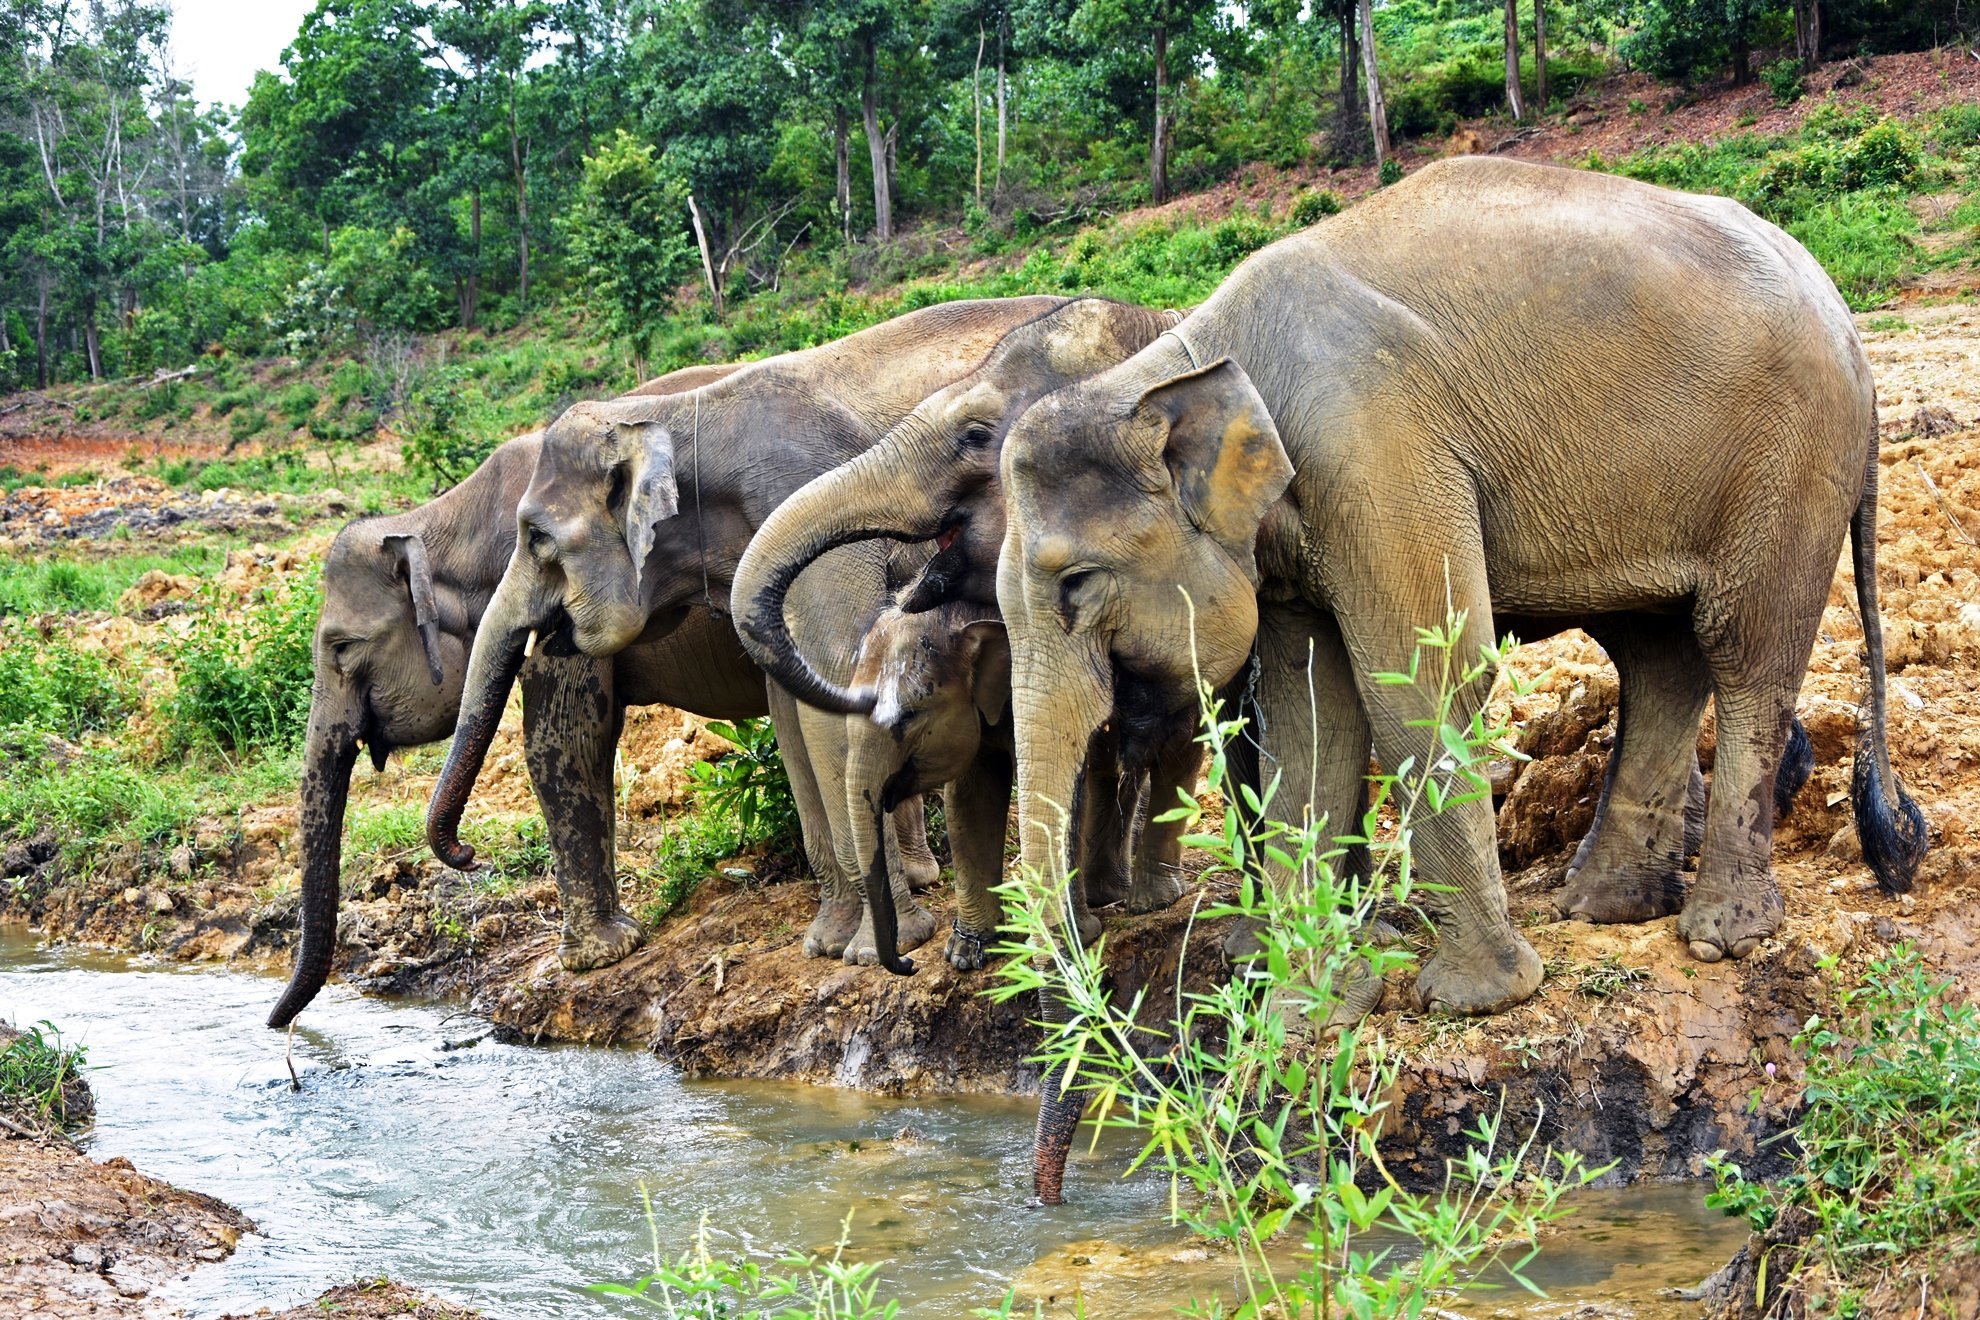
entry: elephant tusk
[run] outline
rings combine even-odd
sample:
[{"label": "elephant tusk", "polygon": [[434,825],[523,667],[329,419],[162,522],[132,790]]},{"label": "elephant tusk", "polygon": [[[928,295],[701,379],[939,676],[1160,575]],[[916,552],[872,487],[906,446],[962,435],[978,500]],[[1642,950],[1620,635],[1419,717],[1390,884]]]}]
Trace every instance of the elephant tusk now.
[{"label": "elephant tusk", "polygon": [[527,636],[523,653],[526,660],[531,657],[538,638],[538,633],[536,629],[531,629]]}]

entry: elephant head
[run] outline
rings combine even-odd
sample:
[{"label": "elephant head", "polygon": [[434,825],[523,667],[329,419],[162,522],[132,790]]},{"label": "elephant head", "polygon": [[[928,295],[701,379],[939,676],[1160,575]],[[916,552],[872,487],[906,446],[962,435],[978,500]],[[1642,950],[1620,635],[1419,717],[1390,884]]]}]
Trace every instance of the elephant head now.
[{"label": "elephant head", "polygon": [[[1218,686],[1237,674],[1247,659],[1257,626],[1258,545],[1261,527],[1291,481],[1292,468],[1270,415],[1242,370],[1227,360],[1189,368],[1180,347],[1174,355],[1154,352],[1046,398],[1023,415],[1005,443],[1002,464],[1008,526],[999,572],[999,602],[1010,639],[1022,866],[1042,881],[1061,886],[1075,862],[1071,852],[1094,737],[1107,729],[1127,763],[1142,759],[1196,711],[1198,679]],[[1058,1202],[1065,1157],[1084,1097],[1064,1090],[1056,1073],[1044,1078],[1035,1177],[1040,1201]],[[1065,1008],[1047,995],[1040,1011],[1061,1021]]]},{"label": "elephant head", "polygon": [[938,788],[961,775],[978,752],[983,724],[997,725],[1007,720],[1010,679],[1009,649],[1002,621],[984,617],[985,608],[954,601],[922,613],[908,614],[897,605],[883,612],[869,629],[854,667],[854,683],[876,694],[871,718],[892,745],[884,808],[889,810],[912,795]]},{"label": "elephant head", "polygon": [[500,536],[487,550],[488,565],[472,562],[462,546],[491,508],[502,513],[518,495],[534,462],[540,437],[533,434],[504,444],[476,473],[443,497],[405,515],[354,522],[335,537],[322,576],[324,599],[314,637],[314,682],[304,750],[301,791],[302,933],[290,984],[269,1016],[269,1026],[285,1027],[314,997],[328,977],[334,949],[341,860],[341,833],[350,781],[360,744],[381,770],[391,750],[444,739],[453,728],[475,624],[508,546]]},{"label": "elephant head", "polygon": [[802,487],[764,522],[738,567],[735,582],[738,630],[751,654],[776,680],[826,709],[863,714],[873,702],[872,691],[841,689],[818,674],[793,643],[784,615],[785,594],[805,567],[836,546],[868,537],[939,541],[940,549],[901,603],[911,613],[951,599],[992,607],[996,601],[996,564],[1003,540],[1003,499],[997,464],[1006,433],[1022,411],[1046,394],[1126,360],[1179,320],[1179,315],[1086,297],[1064,304],[1010,331],[974,373],[925,399],[870,451]]}]

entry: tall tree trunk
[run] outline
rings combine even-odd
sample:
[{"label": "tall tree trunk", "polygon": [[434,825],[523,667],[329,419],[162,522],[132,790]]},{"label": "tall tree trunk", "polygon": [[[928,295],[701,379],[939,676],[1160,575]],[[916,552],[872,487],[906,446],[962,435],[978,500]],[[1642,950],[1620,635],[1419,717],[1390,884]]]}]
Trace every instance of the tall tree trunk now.
[{"label": "tall tree trunk", "polygon": [[1150,160],[1152,201],[1158,204],[1166,201],[1168,193],[1167,159],[1168,155],[1167,120],[1167,56],[1168,34],[1165,26],[1157,25],[1154,34],[1155,79],[1155,108]]},{"label": "tall tree trunk", "polygon": [[512,75],[510,82],[508,121],[512,166],[515,184],[519,250],[519,275],[518,298],[525,307],[528,303],[530,271],[530,246],[526,172],[517,125],[515,102],[515,79]]},{"label": "tall tree trunk", "polygon": [[1814,72],[1820,64],[1821,21],[1819,0],[1795,0],[1794,7],[1796,50],[1803,72]]},{"label": "tall tree trunk", "polygon": [[694,195],[690,191],[688,198],[692,222],[704,270],[705,280],[710,291],[714,317],[718,321],[722,320],[725,312],[723,293],[712,256],[711,240],[702,212]]},{"label": "tall tree trunk", "polygon": [[982,104],[980,78],[987,35],[984,27],[979,24],[979,43],[972,74],[972,103],[974,122],[974,145],[975,149],[974,176],[974,201],[979,212],[982,207],[983,140],[982,121]]},{"label": "tall tree trunk", "polygon": [[1534,43],[1536,66],[1536,113],[1544,114],[1549,101],[1547,77],[1546,30],[1546,0],[1534,0]]},{"label": "tall tree trunk", "polygon": [[851,240],[849,136],[848,114],[842,105],[834,107],[834,123],[836,175],[835,199],[842,230],[842,239],[847,242]]},{"label": "tall tree trunk", "polygon": [[1372,25],[1372,0],[1359,0],[1360,45],[1366,83],[1366,91],[1372,138],[1379,168],[1390,156],[1391,145],[1386,117],[1386,106],[1380,82],[1378,57]]},{"label": "tall tree trunk", "polygon": [[1516,123],[1526,118],[1521,91],[1518,34],[1518,0],[1505,0],[1504,12],[1505,78],[1507,108],[1512,118]]},{"label": "tall tree trunk", "polygon": [[1001,189],[1001,175],[1005,164],[1007,135],[1007,76],[1005,39],[1003,21],[1000,17],[996,80],[997,126],[996,170],[993,182],[993,193]]},{"label": "tall tree trunk", "polygon": [[877,86],[878,80],[877,49],[870,37],[865,44],[866,65],[861,98],[862,117],[872,170],[875,208],[875,238],[880,241],[890,241],[893,235],[887,144],[879,127]]},{"label": "tall tree trunk", "polygon": [[470,218],[472,261],[466,280],[465,300],[463,310],[463,322],[466,329],[475,329],[478,316],[478,281],[482,247],[482,199],[480,186],[476,184],[472,190]]},{"label": "tall tree trunk", "polygon": [[84,338],[89,371],[92,380],[101,380],[102,372],[99,348],[99,335],[96,323],[95,309],[92,307],[86,314],[83,326]]},{"label": "tall tree trunk", "polygon": [[38,294],[35,330],[36,354],[36,374],[37,388],[48,388],[48,366],[47,325],[50,296],[49,282],[44,272],[38,284]]},{"label": "tall tree trunk", "polygon": [[1732,43],[1732,82],[1735,87],[1750,85],[1753,80],[1750,57],[1751,52],[1750,39],[1745,27],[1738,27]]}]

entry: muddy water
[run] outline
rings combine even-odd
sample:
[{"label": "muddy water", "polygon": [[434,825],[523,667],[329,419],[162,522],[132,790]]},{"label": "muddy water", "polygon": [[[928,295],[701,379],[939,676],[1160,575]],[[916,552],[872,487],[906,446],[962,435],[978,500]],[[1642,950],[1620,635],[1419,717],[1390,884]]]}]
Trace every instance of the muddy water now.
[{"label": "muddy water", "polygon": [[[978,1098],[902,1101],[799,1085],[684,1082],[647,1054],[496,1042],[477,1020],[431,1006],[383,1002],[333,987],[306,1014],[293,1051],[302,1090],[291,1089],[282,1036],[259,1025],[277,986],[263,976],[160,968],[112,956],[37,949],[17,933],[0,930],[0,1018],[53,1021],[90,1047],[99,1118],[89,1146],[98,1158],[125,1154],[146,1172],[234,1203],[260,1224],[229,1262],[200,1269],[167,1295],[195,1317],[306,1300],[333,1283],[384,1272],[482,1306],[493,1316],[597,1316],[634,1310],[583,1291],[583,1284],[642,1273],[648,1239],[640,1187],[650,1189],[659,1239],[675,1252],[705,1213],[721,1252],[777,1253],[829,1245],[849,1211],[856,1257],[888,1260],[885,1294],[902,1298],[911,1316],[959,1316],[996,1302],[1014,1279],[1028,1294],[1067,1300],[1078,1290],[1095,1320],[1167,1315],[1192,1292],[1206,1296],[1229,1282],[1219,1261],[1164,1224],[1165,1186],[1153,1178],[1120,1179],[1127,1149],[1116,1143],[1074,1165],[1074,1204],[1048,1211],[1020,1208],[1028,1173],[1029,1103]],[[1601,1299],[1611,1315],[1683,1315],[1658,1289],[1694,1283],[1733,1250],[1738,1232],[1700,1207],[1697,1188],[1650,1187],[1586,1196],[1575,1229],[1550,1246],[1535,1274],[1553,1300],[1473,1299],[1466,1313],[1545,1316]]]}]

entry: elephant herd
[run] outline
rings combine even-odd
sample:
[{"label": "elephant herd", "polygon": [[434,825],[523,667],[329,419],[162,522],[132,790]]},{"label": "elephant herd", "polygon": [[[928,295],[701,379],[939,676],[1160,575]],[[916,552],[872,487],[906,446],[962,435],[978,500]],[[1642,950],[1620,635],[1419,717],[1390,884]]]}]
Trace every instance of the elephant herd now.
[{"label": "elephant herd", "polygon": [[[1825,273],[1795,241],[1734,203],[1577,170],[1468,157],[1438,164],[1252,256],[1189,314],[1058,296],[966,301],[921,309],[830,344],[749,364],[677,371],[618,399],[575,405],[428,506],[346,527],[328,552],[302,792],[303,929],[292,981],[269,1021],[285,1026],[324,984],[335,943],[342,810],[355,757],[455,736],[428,813],[429,842],[449,866],[472,866],[460,821],[513,684],[523,684],[525,758],[548,825],[565,921],[559,956],[574,971],[613,963],[643,938],[615,894],[612,765],[624,707],[657,701],[714,717],[772,717],[823,896],[804,950],[911,973],[904,953],[939,934],[914,892],[933,880],[920,795],[942,790],[960,896],[943,957],[973,970],[995,929],[1014,782],[1021,866],[1068,885],[1069,921],[1089,940],[1107,903],[1150,912],[1182,894],[1178,827],[1153,819],[1196,781],[1198,680],[1240,688],[1285,819],[1357,821],[1369,764],[1431,763],[1430,694],[1369,677],[1409,669],[1419,627],[1464,611],[1466,654],[1496,636],[1587,629],[1619,668],[1622,707],[1602,806],[1558,899],[1563,915],[1619,923],[1670,915],[1695,959],[1741,958],[1779,928],[1783,901],[1768,872],[1777,791],[1796,783],[1794,704],[1846,531],[1851,539],[1868,689],[1851,793],[1865,860],[1886,891],[1907,889],[1925,848],[1925,821],[1890,769],[1874,565],[1878,430],[1869,367],[1847,310]],[[1542,963],[1508,916],[1489,800],[1420,821],[1414,845],[1439,943],[1415,981],[1424,1007],[1495,1013],[1534,993]],[[1035,1191],[1056,1203],[1080,1095],[1046,1077]],[[1717,704],[1717,752],[1699,831],[1697,733],[1708,696]],[[1486,699],[1476,687],[1458,695],[1461,722]]]}]

